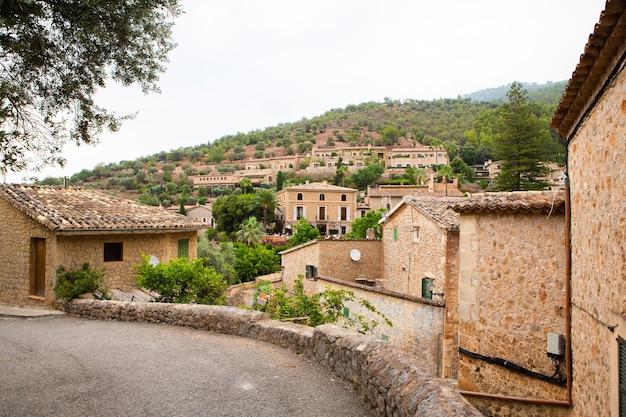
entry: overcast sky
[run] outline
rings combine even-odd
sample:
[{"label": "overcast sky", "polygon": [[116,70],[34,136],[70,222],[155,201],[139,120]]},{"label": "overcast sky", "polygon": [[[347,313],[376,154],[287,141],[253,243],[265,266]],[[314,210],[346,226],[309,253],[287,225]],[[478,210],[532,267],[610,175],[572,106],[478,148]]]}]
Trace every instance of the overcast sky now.
[{"label": "overcast sky", "polygon": [[[185,13],[177,19],[173,34],[178,47],[171,53],[167,71],[160,79],[161,95],[143,95],[138,88],[110,87],[98,94],[96,103],[119,114],[138,113],[134,120],[127,121],[116,134],[105,133],[98,146],[66,147],[63,155],[69,160],[65,169],[47,169],[38,177],[71,175],[85,168],[92,169],[98,163],[118,162],[173,149],[206,143],[225,135],[249,131],[317,116],[331,109],[371,101],[382,102],[385,96],[394,99],[424,99],[451,98],[517,81],[542,83],[569,79],[605,4],[605,0],[532,0],[516,1],[490,0],[377,0],[182,0]],[[8,174],[7,181],[20,182],[24,173]]]}]

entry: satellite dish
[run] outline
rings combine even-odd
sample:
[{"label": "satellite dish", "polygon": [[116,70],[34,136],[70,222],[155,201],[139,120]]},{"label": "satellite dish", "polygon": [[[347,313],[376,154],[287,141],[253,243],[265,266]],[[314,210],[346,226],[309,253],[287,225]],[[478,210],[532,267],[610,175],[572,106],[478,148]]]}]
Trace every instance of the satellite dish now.
[{"label": "satellite dish", "polygon": [[150,265],[155,266],[156,266],[160,263],[158,258],[154,255],[151,255],[149,261]]},{"label": "satellite dish", "polygon": [[357,249],[352,249],[350,253],[350,258],[354,261],[359,261],[361,258],[361,254],[359,250]]}]

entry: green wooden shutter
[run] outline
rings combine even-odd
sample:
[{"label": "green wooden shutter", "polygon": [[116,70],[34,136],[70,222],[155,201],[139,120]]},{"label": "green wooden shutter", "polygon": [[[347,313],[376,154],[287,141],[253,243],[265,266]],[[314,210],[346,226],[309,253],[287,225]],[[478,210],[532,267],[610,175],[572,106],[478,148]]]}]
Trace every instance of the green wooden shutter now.
[{"label": "green wooden shutter", "polygon": [[619,413],[620,417],[626,417],[626,341],[619,336],[617,339],[619,346]]},{"label": "green wooden shutter", "polygon": [[189,239],[182,239],[178,240],[178,257],[180,258],[184,257],[188,257],[189,247],[188,249],[189,243]]}]

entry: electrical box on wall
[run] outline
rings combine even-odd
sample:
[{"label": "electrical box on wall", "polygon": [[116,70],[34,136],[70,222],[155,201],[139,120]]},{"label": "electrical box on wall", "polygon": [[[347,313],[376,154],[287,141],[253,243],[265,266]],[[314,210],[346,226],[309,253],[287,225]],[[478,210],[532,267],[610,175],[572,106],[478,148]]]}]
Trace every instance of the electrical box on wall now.
[{"label": "electrical box on wall", "polygon": [[553,333],[549,332],[547,335],[547,354],[552,355],[561,356],[565,354],[565,338],[563,334]]}]

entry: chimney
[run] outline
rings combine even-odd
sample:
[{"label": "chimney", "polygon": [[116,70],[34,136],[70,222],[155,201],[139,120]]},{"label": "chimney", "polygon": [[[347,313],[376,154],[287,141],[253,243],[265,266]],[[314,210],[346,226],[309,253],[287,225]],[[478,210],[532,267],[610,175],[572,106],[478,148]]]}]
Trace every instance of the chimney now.
[{"label": "chimney", "polygon": [[70,180],[68,176],[65,176],[64,179],[64,188],[67,189],[69,188],[70,184]]}]

